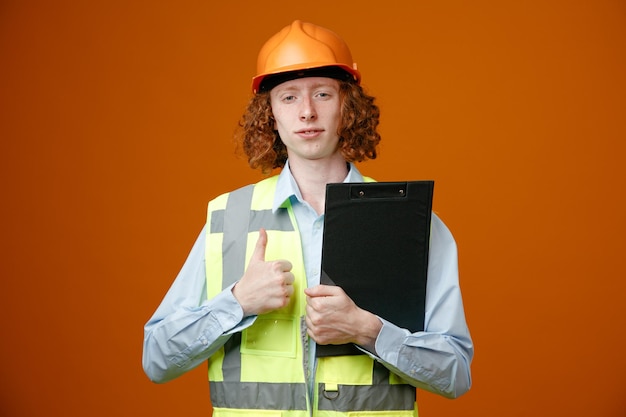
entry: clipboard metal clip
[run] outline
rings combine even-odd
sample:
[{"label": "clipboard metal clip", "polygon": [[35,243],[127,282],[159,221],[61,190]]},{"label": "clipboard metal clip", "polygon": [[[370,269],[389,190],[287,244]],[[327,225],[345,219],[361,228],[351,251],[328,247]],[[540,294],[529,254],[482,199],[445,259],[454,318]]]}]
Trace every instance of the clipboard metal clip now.
[{"label": "clipboard metal clip", "polygon": [[406,197],[407,193],[406,191],[407,187],[407,183],[367,183],[367,187],[362,184],[353,184],[350,188],[350,199],[393,199]]}]

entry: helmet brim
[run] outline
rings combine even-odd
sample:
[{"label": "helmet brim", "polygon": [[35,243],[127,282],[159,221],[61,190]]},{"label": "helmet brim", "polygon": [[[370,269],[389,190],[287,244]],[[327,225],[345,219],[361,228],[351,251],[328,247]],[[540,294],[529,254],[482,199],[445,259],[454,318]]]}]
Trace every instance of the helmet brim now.
[{"label": "helmet brim", "polygon": [[280,70],[262,74],[253,77],[252,88],[254,94],[267,91],[284,82],[300,78],[309,77],[324,77],[353,82],[360,84],[361,76],[359,71],[349,66],[340,64],[322,65],[309,64],[305,66],[296,66],[281,68]]}]

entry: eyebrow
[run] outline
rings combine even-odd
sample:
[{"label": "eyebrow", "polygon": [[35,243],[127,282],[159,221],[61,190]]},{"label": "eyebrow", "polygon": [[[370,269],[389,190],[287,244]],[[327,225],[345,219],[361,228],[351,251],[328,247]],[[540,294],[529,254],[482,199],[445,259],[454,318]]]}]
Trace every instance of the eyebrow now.
[{"label": "eyebrow", "polygon": [[[333,82],[329,80],[330,81],[323,81],[315,82],[317,83],[311,85],[310,89],[314,89],[322,87],[327,87],[332,88],[336,90],[340,90],[339,89]],[[302,88],[300,88],[294,85],[290,86],[278,86],[275,88],[276,92],[285,92],[298,91]]]}]

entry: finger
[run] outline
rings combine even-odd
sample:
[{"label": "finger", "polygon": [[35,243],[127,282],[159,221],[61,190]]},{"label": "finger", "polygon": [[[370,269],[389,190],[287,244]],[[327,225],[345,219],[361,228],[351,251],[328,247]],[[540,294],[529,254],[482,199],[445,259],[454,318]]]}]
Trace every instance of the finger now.
[{"label": "finger", "polygon": [[261,228],[259,231],[259,237],[256,244],[254,251],[252,255],[252,259],[259,261],[265,261],[265,255],[267,243],[268,238],[265,229]]},{"label": "finger", "polygon": [[294,274],[290,272],[286,272],[285,275],[285,284],[287,285],[291,285],[294,283],[295,279],[295,278]]},{"label": "finger", "polygon": [[288,273],[291,271],[292,267],[292,263],[286,260],[276,260],[274,264],[277,271],[277,272],[281,272]]},{"label": "finger", "polygon": [[293,296],[294,290],[293,286],[289,285],[288,284],[285,288],[285,289],[287,292],[287,298]]},{"label": "finger", "polygon": [[332,296],[337,294],[340,288],[335,286],[321,285],[316,285],[316,286],[304,289],[305,294],[310,297],[317,297]]},{"label": "finger", "polygon": [[310,300],[311,299],[307,299],[307,303],[305,306],[305,313],[308,319],[310,320],[310,317],[317,312],[316,308],[315,307]]}]

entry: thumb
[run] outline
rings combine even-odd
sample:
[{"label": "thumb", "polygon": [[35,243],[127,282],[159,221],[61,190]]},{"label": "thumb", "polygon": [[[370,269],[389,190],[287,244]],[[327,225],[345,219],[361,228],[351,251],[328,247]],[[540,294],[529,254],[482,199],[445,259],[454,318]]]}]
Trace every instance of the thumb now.
[{"label": "thumb", "polygon": [[261,261],[265,261],[265,254],[267,243],[267,238],[268,240],[267,234],[265,229],[261,228],[259,231],[259,237],[256,244],[252,257],[253,260]]}]

